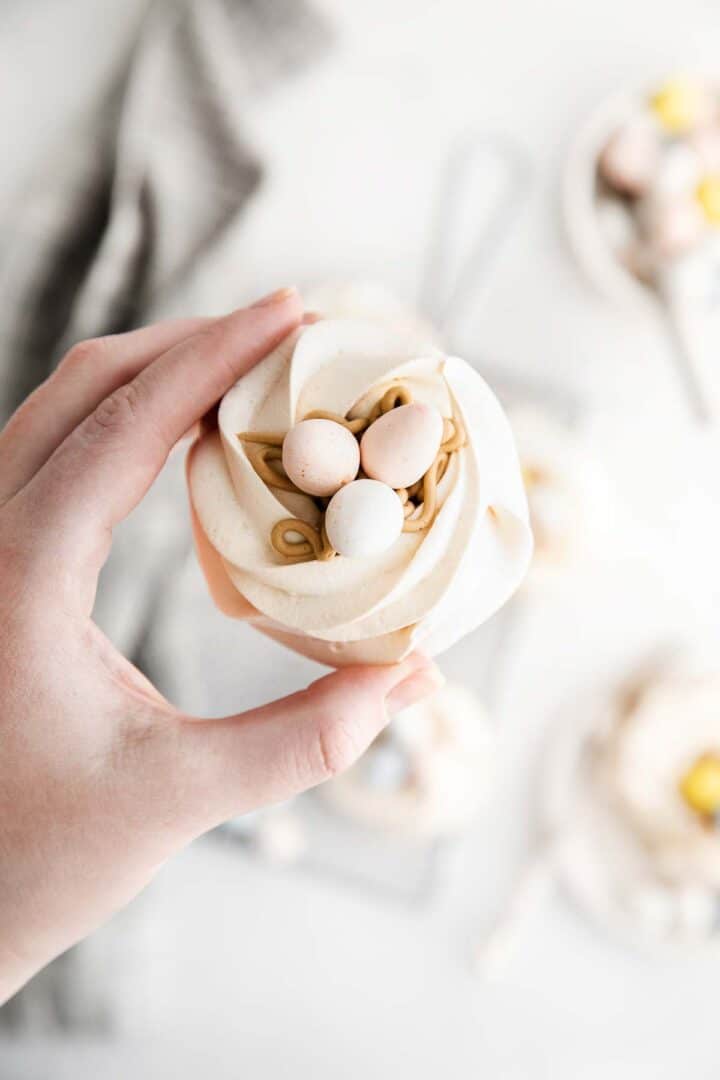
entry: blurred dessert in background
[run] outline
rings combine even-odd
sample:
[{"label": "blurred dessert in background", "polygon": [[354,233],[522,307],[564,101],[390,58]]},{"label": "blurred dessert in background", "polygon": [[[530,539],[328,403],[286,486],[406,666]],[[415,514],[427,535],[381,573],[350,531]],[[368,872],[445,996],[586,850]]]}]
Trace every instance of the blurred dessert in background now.
[{"label": "blurred dessert in background", "polygon": [[713,892],[720,889],[720,680],[716,677],[665,676],[652,681],[620,702],[597,765],[615,801],[617,809],[647,851],[659,878],[669,885],[704,887]]},{"label": "blurred dessert in background", "polygon": [[264,861],[279,865],[291,865],[300,862],[308,849],[308,840],[307,831],[300,815],[294,810],[292,801],[250,812],[226,821],[219,831],[243,845]]},{"label": "blurred dessert in background", "polygon": [[550,409],[528,401],[509,408],[508,415],[517,446],[523,480],[527,496],[534,543],[531,578],[535,580],[574,564],[590,553],[608,527],[610,503],[600,464],[587,450],[577,430],[554,415]]},{"label": "blurred dessert in background", "polygon": [[698,78],[684,77],[668,81],[645,98],[639,97],[635,108],[611,131],[597,159],[597,209],[606,239],[619,261],[642,281],[655,286],[691,276],[693,287],[703,292],[714,288],[720,250],[720,89]]},{"label": "blurred dessert in background", "polygon": [[553,865],[575,899],[592,917],[620,935],[640,944],[694,944],[714,939],[720,927],[720,677],[715,674],[692,674],[670,669],[643,676],[615,693],[601,710],[589,710],[587,721],[573,739],[568,731],[558,740],[548,773],[546,808],[551,808],[554,843]]},{"label": "blurred dessert in background", "polygon": [[217,431],[208,432],[193,446],[187,466],[197,551],[214,600],[227,615],[250,620],[259,629],[306,656],[332,666],[363,662],[392,663],[419,646],[434,656],[494,614],[517,588],[530,562],[532,541],[518,460],[508,421],[490,389],[469,365],[420,340],[415,326],[398,330],[384,323],[337,319],[304,326],[238,382],[221,402]]},{"label": "blurred dessert in background", "polygon": [[720,414],[720,386],[716,358],[720,343],[720,80],[689,74],[609,98],[582,130],[569,156],[564,184],[564,208],[570,243],[588,275],[602,291],[635,312],[652,313],[667,338],[690,409],[696,418],[707,422]]},{"label": "blurred dessert in background", "polygon": [[320,789],[323,796],[332,806],[356,821],[375,827],[417,837],[430,838],[456,833],[469,823],[488,798],[491,787],[495,742],[488,715],[476,696],[468,688],[455,684],[447,684],[432,697],[399,713],[361,759],[348,773],[326,784]]}]

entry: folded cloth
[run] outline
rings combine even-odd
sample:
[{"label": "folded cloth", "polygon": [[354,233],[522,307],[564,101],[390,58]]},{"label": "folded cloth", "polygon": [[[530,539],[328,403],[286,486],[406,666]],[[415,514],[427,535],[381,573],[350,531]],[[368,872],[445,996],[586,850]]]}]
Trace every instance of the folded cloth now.
[{"label": "folded cloth", "polygon": [[[300,0],[163,0],[148,7],[129,55],[124,56],[109,85],[89,105],[81,121],[57,140],[35,179],[28,183],[0,229],[0,423],[49,372],[69,345],[81,339],[125,330],[170,315],[226,310],[237,302],[231,279],[212,270],[240,250],[244,212],[262,177],[261,165],[243,133],[244,112],[253,98],[317,55],[330,39],[325,24]],[[114,642],[152,675],[155,658],[163,690],[180,703],[193,692],[174,680],[175,667],[153,639],[159,613],[190,548],[181,454],[175,454],[145,501],[116,532],[111,556],[102,576],[95,616]],[[73,961],[64,960],[66,994]],[[185,610],[184,625],[193,625],[192,611]],[[107,1013],[101,1009],[93,1014],[93,1026]],[[82,26],[71,25],[67,32],[82,34]],[[55,974],[43,976],[52,987]],[[10,1014],[21,1018],[22,1007]]]},{"label": "folded cloth", "polygon": [[[213,279],[213,263],[240,247],[244,210],[261,180],[261,166],[243,134],[243,115],[252,97],[315,56],[329,38],[324,23],[296,0],[165,0],[149,7],[129,57],[124,58],[111,83],[72,130],[63,134],[1,228],[0,285],[4,314],[0,324],[0,421],[46,376],[68,346],[79,339],[125,330],[169,315],[207,310],[211,288],[213,310],[223,310],[238,302],[225,273]],[[157,591],[148,587],[158,568],[172,562],[179,536],[185,537],[185,501],[176,482],[164,481],[119,536],[98,600],[97,618],[120,646],[128,650],[145,631],[146,599]],[[130,558],[133,574],[122,572]],[[179,461],[170,466],[179,475]]]}]

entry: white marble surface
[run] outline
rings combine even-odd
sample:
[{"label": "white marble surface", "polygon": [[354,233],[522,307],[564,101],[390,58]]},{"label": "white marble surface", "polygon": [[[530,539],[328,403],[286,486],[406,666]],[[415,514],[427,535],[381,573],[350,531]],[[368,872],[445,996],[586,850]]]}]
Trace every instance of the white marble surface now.
[{"label": "white marble surface", "polygon": [[[324,0],[340,31],[334,55],[247,112],[252,138],[273,164],[268,180],[249,212],[242,264],[234,269],[238,300],[287,279],[307,283],[335,275],[380,277],[407,299],[414,296],[437,169],[457,133],[492,126],[514,134],[533,156],[536,181],[496,272],[458,336],[466,351],[525,374],[549,374],[579,392],[589,404],[587,436],[607,464],[621,522],[601,561],[579,567],[558,588],[528,597],[498,700],[502,762],[498,799],[459,852],[443,900],[431,911],[409,913],[301,876],[261,868],[206,841],[167,865],[127,919],[127,953],[120,973],[108,972],[125,1036],[119,1045],[0,1045],[0,1074],[8,1080],[151,1077],[420,1077],[670,1078],[688,1072],[698,1080],[717,1076],[717,956],[654,957],[627,952],[584,923],[560,896],[531,919],[504,973],[493,983],[478,982],[468,972],[469,945],[503,899],[528,845],[534,818],[532,791],[543,734],[558,708],[590,682],[613,675],[656,641],[686,639],[712,656],[720,642],[717,559],[720,537],[716,435],[690,428],[660,331],[644,319],[632,323],[594,296],[571,265],[559,224],[558,175],[571,132],[598,97],[621,81],[718,53],[720,14],[711,0],[578,3],[513,0],[504,3]],[[0,199],[7,199],[118,43],[109,18],[131,22],[138,4],[97,0],[39,0],[0,11],[0,127],[4,149]],[[199,699],[212,687],[215,708],[239,707],[299,685],[311,675],[311,666],[207,612],[223,648],[177,661],[197,664]],[[446,659],[447,674],[473,682],[481,639],[469,639]],[[66,32],[71,10],[88,28],[83,40]],[[14,24],[12,55],[3,55],[3,29]]]}]

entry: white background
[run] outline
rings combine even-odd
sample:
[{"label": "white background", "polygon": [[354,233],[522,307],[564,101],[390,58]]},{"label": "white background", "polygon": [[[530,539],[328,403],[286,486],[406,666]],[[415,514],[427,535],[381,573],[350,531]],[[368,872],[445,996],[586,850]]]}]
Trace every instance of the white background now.
[{"label": "white background", "polygon": [[[302,285],[335,276],[379,278],[410,302],[416,295],[437,171],[458,134],[491,127],[513,134],[532,156],[535,174],[510,242],[458,339],[467,354],[527,375],[553,375],[587,403],[585,436],[608,470],[617,522],[602,559],[526,602],[497,706],[501,754],[497,800],[459,853],[444,899],[433,911],[409,913],[302,877],[263,869],[205,842],[164,867],[151,889],[127,916],[127,956],[107,973],[127,1034],[122,1044],[0,1047],[0,1075],[10,1078],[149,1077],[473,1077],[624,1078],[717,1077],[720,1062],[717,1033],[718,955],[650,956],[627,950],[588,925],[561,895],[536,912],[502,976],[491,984],[476,980],[468,969],[469,945],[505,897],[534,830],[533,792],[543,731],[556,712],[587,685],[619,672],[654,641],[685,640],[711,656],[719,642],[717,556],[720,538],[716,436],[690,427],[661,333],[646,315],[632,322],[595,296],[574,269],[560,224],[559,175],[574,130],[604,93],[655,73],[719,55],[720,11],[712,1],[606,0],[602,3],[382,0],[324,0],[339,37],[329,58],[248,109],[250,138],[271,164],[269,177],[248,216],[237,300],[294,279]],[[113,0],[45,0],[0,10],[0,199],[7,200],[83,96],[120,41],[114,23],[130,25],[137,5]],[[307,682],[312,667],[238,628],[217,625],[229,648],[219,678],[238,707]],[[472,682],[482,640],[471,638],[446,659],[447,672]],[[3,50],[3,31],[11,28],[13,51]]]}]

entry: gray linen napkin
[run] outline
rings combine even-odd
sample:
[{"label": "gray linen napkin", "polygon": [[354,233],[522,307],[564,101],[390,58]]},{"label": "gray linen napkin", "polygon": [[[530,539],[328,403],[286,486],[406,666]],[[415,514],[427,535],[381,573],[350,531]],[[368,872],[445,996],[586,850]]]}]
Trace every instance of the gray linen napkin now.
[{"label": "gray linen napkin", "polygon": [[[315,55],[328,38],[324,24],[295,0],[167,0],[151,5],[131,53],[111,85],[90,105],[83,121],[61,137],[0,228],[0,421],[46,376],[69,345],[83,338],[124,330],[167,315],[193,312],[207,297],[207,284],[217,252],[236,249],[240,258],[243,214],[261,178],[261,166],[243,134],[243,113],[254,96]],[[98,620],[121,647],[130,650],[144,626],[142,598],[155,593],[148,585],[174,547],[173,537],[186,534],[184,499],[177,497],[177,485],[168,480],[159,485],[146,506],[120,531],[98,601]],[[216,311],[233,303],[231,284],[217,281]],[[179,461],[170,466],[179,475]]]},{"label": "gray linen napkin", "polygon": [[[49,372],[70,343],[85,338],[128,329],[168,315],[196,313],[206,302],[216,259],[241,254],[243,215],[262,178],[261,164],[243,135],[243,113],[256,94],[271,92],[281,79],[315,57],[329,40],[328,28],[299,0],[162,0],[149,6],[139,34],[109,86],[101,88],[80,123],[60,137],[0,228],[0,423]],[[139,509],[118,529],[97,597],[96,618],[114,642],[147,669],[156,657],[164,692],[183,698],[183,686],[173,686],[173,665],[153,637],[164,595],[174,588],[190,546],[181,454],[173,454],[161,478]],[[11,1027],[44,1026],[108,1028],[113,1011],[94,995],[113,983],[114,971],[93,966],[92,952],[79,947],[41,975],[0,1014],[0,1021]],[[235,302],[227,275],[218,275],[213,310],[225,310]],[[82,33],[82,26],[68,26],[68,32]]]}]

